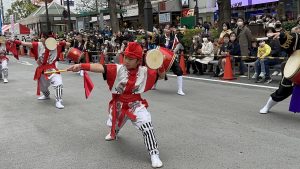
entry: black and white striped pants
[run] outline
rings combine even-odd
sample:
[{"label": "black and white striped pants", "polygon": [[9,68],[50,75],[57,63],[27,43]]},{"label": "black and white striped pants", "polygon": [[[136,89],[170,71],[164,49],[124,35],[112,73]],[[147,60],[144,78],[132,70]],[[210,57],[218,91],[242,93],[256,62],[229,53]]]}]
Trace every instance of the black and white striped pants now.
[{"label": "black and white striped pants", "polygon": [[159,154],[157,142],[155,136],[153,127],[152,122],[148,122],[148,123],[143,124],[140,129],[143,132],[144,142],[148,150],[150,155]]}]

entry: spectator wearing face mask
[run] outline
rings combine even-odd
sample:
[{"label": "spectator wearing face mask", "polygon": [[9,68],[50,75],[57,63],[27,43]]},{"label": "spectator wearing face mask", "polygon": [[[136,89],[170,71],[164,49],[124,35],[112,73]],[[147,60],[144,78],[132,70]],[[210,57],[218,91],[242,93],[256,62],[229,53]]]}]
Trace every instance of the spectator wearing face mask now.
[{"label": "spectator wearing face mask", "polygon": [[196,59],[196,64],[197,64],[200,66],[198,67],[202,67],[203,64],[206,65],[211,61],[214,59],[214,46],[213,44],[208,37],[208,35],[204,35],[202,39],[203,43],[202,42],[201,54],[202,56],[201,57]]},{"label": "spectator wearing face mask", "polygon": [[[237,40],[240,45],[241,55],[243,56],[247,56],[249,52],[249,49],[251,44],[252,34],[250,30],[244,23],[244,19],[242,18],[238,18],[237,23],[238,27],[234,31],[237,36]],[[240,71],[241,76],[242,75],[244,74],[244,68],[245,70],[244,66]]]},{"label": "spectator wearing face mask", "polygon": [[232,30],[236,29],[237,28],[236,19],[235,18],[231,18],[230,27]]},{"label": "spectator wearing face mask", "polygon": [[[236,33],[232,32],[230,35],[230,40],[231,48],[230,52],[229,52],[231,56],[237,56],[241,56],[241,50],[240,43],[238,43],[237,38],[237,37]],[[241,57],[237,58],[235,58],[235,62],[238,63],[239,63],[239,67],[240,75],[243,75],[244,73],[244,66],[245,68],[244,62]]]}]

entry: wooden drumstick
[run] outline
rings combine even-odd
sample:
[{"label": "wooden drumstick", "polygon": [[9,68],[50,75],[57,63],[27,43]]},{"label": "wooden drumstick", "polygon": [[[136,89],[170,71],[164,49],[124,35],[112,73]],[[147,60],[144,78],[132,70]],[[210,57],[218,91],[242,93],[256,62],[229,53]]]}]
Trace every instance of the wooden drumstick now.
[{"label": "wooden drumstick", "polygon": [[45,74],[50,74],[63,72],[67,72],[67,70],[57,70],[53,71],[49,71],[43,73]]}]

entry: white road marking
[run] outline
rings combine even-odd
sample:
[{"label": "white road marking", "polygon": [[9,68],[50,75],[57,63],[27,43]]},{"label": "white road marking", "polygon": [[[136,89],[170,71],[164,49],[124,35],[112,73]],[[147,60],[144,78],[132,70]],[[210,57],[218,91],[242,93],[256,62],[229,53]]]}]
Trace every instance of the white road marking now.
[{"label": "white road marking", "polygon": [[32,66],[34,64],[32,64],[27,61],[18,61],[16,62],[24,65]]},{"label": "white road marking", "polygon": [[[187,79],[191,79],[204,81],[215,82],[228,84],[232,84],[236,85],[245,86],[256,87],[261,88],[274,89],[278,89],[278,87],[267,86],[261,85],[250,84],[244,83],[235,82],[231,81],[219,80],[211,79],[201,78],[195,77],[183,76],[183,78]],[[176,75],[170,74],[167,75],[169,76],[176,77]]]}]

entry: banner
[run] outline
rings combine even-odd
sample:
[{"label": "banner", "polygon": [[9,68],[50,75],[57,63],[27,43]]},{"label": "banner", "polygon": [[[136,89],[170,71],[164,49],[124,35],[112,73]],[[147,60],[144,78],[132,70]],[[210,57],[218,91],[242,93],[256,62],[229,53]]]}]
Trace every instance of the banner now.
[{"label": "banner", "polygon": [[10,15],[11,27],[11,32],[13,36],[15,33],[15,31],[14,24],[15,26],[14,21],[14,15]]},{"label": "banner", "polygon": [[194,9],[190,9],[186,8],[187,9],[182,9],[182,17],[194,16]]},{"label": "banner", "polygon": [[0,35],[4,35],[2,33],[2,24],[3,26],[2,19],[2,11],[0,9]]}]

